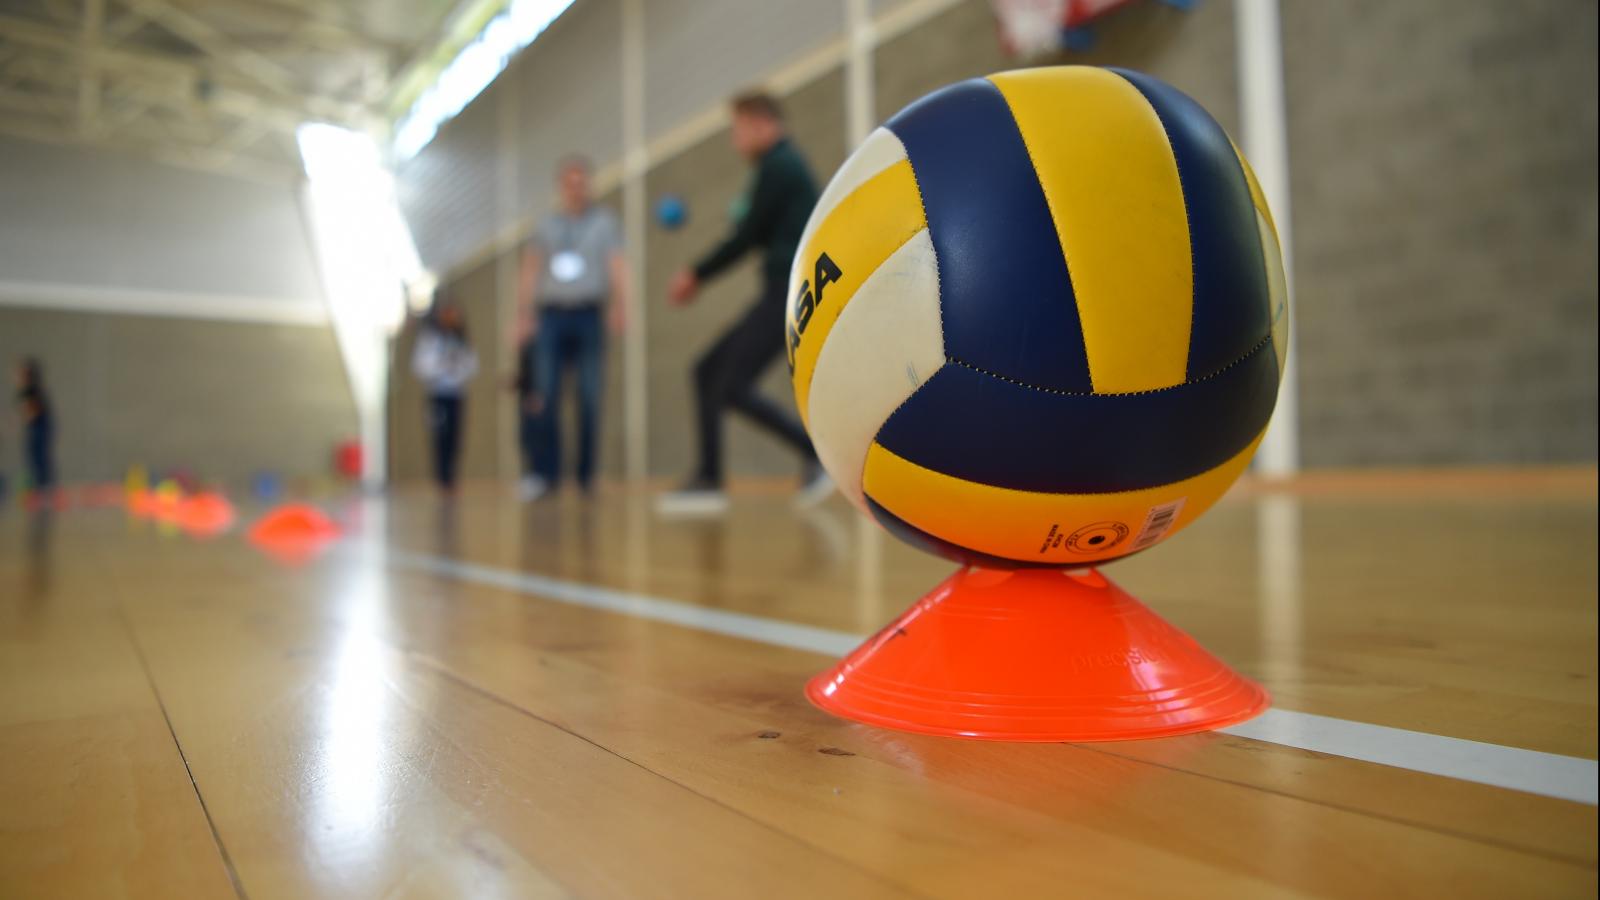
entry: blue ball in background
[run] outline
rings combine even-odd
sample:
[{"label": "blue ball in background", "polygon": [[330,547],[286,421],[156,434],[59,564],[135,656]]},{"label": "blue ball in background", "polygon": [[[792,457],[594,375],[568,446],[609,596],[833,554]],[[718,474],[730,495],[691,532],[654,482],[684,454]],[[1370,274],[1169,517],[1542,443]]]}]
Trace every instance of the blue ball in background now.
[{"label": "blue ball in background", "polygon": [[688,210],[686,202],[679,194],[666,194],[659,198],[656,205],[656,216],[659,223],[664,229],[675,230],[682,227],[688,221]]},{"label": "blue ball in background", "polygon": [[271,502],[279,499],[282,495],[282,478],[277,472],[263,470],[255,473],[252,479],[252,491],[257,500]]}]

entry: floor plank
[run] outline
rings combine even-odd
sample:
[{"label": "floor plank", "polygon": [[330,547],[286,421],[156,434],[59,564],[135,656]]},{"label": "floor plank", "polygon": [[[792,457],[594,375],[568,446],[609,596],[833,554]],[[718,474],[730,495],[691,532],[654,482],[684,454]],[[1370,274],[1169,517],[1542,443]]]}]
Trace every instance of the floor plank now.
[{"label": "floor plank", "polygon": [[[91,540],[75,545],[70,568],[49,559],[8,557],[0,569],[0,897],[233,897],[235,891],[180,752],[114,603],[109,602]],[[15,530],[0,524],[0,547],[14,546]],[[58,524],[46,518],[31,521],[31,529],[55,529]],[[50,537],[35,532],[26,536],[35,549]]]},{"label": "floor plank", "polygon": [[[249,897],[370,896],[1172,896],[1594,896],[1597,870],[1595,808],[1224,735],[1098,745],[1002,745],[899,734],[832,719],[804,702],[799,686],[828,661],[817,655],[574,606],[387,563],[388,552],[460,559],[844,632],[873,631],[951,569],[870,531],[840,502],[797,516],[779,494],[740,496],[727,520],[690,523],[655,519],[644,496],[610,490],[590,506],[568,497],[529,507],[482,489],[449,504],[404,490],[387,502],[343,500],[328,504],[352,539],[303,565],[283,565],[233,536],[197,543],[111,512],[0,518],[0,881],[0,896],[232,896],[230,870]],[[1595,500],[1591,473],[1508,486],[1482,474],[1438,489],[1422,476],[1326,479],[1280,492],[1247,485],[1180,538],[1107,573],[1222,657],[1268,684],[1279,707],[1593,759],[1596,745]]]}]

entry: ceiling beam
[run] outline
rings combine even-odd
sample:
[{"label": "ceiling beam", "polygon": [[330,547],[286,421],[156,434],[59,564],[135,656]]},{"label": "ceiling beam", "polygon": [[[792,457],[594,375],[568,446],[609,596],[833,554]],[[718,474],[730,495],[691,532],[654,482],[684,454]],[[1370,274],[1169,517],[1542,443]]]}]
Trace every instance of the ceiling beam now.
[{"label": "ceiling beam", "polygon": [[[277,185],[297,182],[304,174],[299,168],[282,162],[247,156],[235,156],[223,162],[140,141],[117,138],[105,138],[95,142],[95,146],[152,160],[173,166],[242,178],[259,182]],[[73,131],[7,117],[0,120],[0,134],[54,145],[83,145]]]},{"label": "ceiling beam", "polygon": [[116,17],[107,20],[101,32],[102,44],[106,46],[115,46],[147,24],[148,20],[137,12],[125,11]]},{"label": "ceiling beam", "polygon": [[102,87],[98,56],[105,11],[105,0],[83,0],[83,14],[80,43],[83,63],[80,69],[78,92],[77,125],[80,135],[88,136],[97,131]]},{"label": "ceiling beam", "polygon": [[[122,71],[110,66],[105,73],[112,78],[105,82],[102,94],[114,94],[121,100],[141,103],[147,107],[169,110],[190,120],[230,127],[234,119],[250,119],[292,135],[298,126],[312,117],[307,111],[271,103],[245,93],[217,88],[204,98],[198,96],[193,83],[150,77],[150,73],[140,70]],[[22,76],[65,92],[73,90],[77,80],[77,72],[58,58],[40,57],[25,57],[10,64],[12,76]],[[111,120],[103,117],[102,126],[108,126]]]},{"label": "ceiling beam", "polygon": [[[199,95],[201,85],[209,86],[210,103],[245,116],[262,110],[282,110],[297,117],[296,121],[317,120],[365,128],[375,119],[373,113],[364,106],[309,95],[298,100],[280,96],[262,97],[261,92],[246,90],[237,82],[193,63],[169,57],[101,45],[92,54],[104,74],[118,77],[141,76],[148,80],[163,79],[192,98]],[[65,56],[73,65],[81,65],[87,57],[78,35],[21,18],[0,14],[0,35],[19,45],[27,46]]]},{"label": "ceiling beam", "polygon": [[74,108],[68,98],[26,91],[7,89],[0,89],[0,110],[43,116],[53,121],[69,122]]},{"label": "ceiling beam", "polygon": [[239,44],[197,17],[162,0],[121,0],[131,9],[196,47],[212,59],[255,81],[267,90],[289,96],[301,94],[295,74],[275,61]]}]

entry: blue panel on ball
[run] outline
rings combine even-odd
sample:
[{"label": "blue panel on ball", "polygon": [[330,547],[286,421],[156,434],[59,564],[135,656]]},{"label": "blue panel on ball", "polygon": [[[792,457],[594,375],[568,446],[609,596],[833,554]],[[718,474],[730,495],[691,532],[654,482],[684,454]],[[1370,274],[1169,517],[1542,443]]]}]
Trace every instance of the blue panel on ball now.
[{"label": "blue panel on ball", "polygon": [[877,442],[900,457],[932,470],[978,483],[1020,490],[1063,493],[1110,493],[1168,484],[1206,472],[1241,452],[1265,427],[1275,403],[1279,380],[1276,355],[1270,339],[1263,339],[1243,360],[1208,379],[1158,391],[1117,395],[1069,394],[1032,389],[951,359],[892,414],[877,435]]},{"label": "blue panel on ball", "polygon": [[1245,175],[1226,133],[1202,107],[1186,95],[1162,81],[1132,70],[1112,69],[1142,93],[1162,121],[1174,153],[1189,219],[1194,277],[1194,300],[1187,379],[1203,378],[1238,360],[1269,333],[1271,317],[1269,290],[1254,205]]},{"label": "blue panel on ball", "polygon": [[1059,390],[1092,390],[1076,302],[1060,242],[1027,148],[1002,94],[989,80],[972,79],[935,92],[899,112],[886,126],[902,140],[916,177],[937,258],[946,352],[1018,380]]}]

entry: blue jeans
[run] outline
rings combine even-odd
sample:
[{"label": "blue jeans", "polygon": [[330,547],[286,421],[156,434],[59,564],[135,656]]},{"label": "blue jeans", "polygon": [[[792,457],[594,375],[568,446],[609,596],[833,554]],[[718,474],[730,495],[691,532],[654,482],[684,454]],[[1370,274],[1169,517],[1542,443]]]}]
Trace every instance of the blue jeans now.
[{"label": "blue jeans", "polygon": [[579,405],[579,437],[576,476],[580,485],[586,489],[592,482],[597,448],[599,409],[602,390],[604,333],[600,306],[596,304],[573,308],[545,307],[541,311],[537,337],[533,389],[544,398],[543,408],[533,420],[533,466],[535,473],[553,485],[558,481],[561,471],[560,405],[563,377],[569,366],[577,368]]}]

